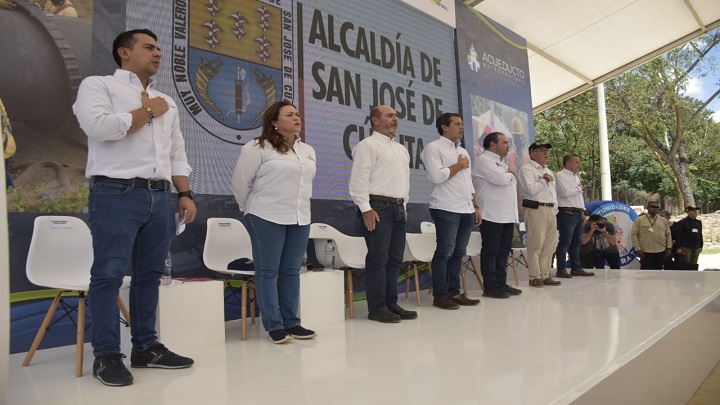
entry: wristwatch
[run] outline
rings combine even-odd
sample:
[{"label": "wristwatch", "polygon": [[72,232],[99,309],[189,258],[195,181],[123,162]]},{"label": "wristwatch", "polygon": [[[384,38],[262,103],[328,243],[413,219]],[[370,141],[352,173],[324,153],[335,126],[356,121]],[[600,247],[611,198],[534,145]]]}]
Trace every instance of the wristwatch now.
[{"label": "wristwatch", "polygon": [[192,200],[194,200],[194,194],[192,190],[188,190],[186,191],[178,192],[178,198],[187,197],[191,199]]}]

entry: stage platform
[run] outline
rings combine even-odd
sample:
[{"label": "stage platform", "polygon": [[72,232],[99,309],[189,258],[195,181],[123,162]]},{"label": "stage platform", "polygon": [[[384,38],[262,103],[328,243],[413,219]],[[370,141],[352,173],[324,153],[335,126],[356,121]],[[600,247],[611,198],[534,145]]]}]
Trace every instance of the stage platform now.
[{"label": "stage platform", "polygon": [[[603,270],[594,277],[578,277],[564,281],[561,287],[530,288],[521,280],[522,295],[505,299],[482,298],[481,305],[447,312],[433,307],[427,291],[423,291],[421,308],[416,306],[414,294],[400,302],[405,308],[418,310],[420,318],[395,324],[382,324],[366,320],[366,302],[356,302],[356,319],[317,327],[319,336],[313,340],[273,345],[259,323],[248,328],[248,340],[241,342],[239,322],[226,323],[226,343],[181,353],[195,358],[195,367],[182,370],[131,369],[136,381],[129,387],[110,388],[93,379],[91,345],[86,344],[84,377],[75,378],[75,349],[71,346],[38,351],[30,367],[21,367],[25,353],[11,355],[8,404],[194,404],[445,404],[685,404],[720,358],[720,272]],[[123,330],[123,349],[129,358],[129,331]],[[467,295],[480,297],[477,288]]]}]

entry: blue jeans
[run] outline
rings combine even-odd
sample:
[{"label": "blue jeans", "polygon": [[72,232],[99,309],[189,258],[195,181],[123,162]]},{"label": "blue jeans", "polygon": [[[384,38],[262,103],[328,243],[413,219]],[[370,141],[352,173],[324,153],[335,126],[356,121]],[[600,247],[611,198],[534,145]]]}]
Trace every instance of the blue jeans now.
[{"label": "blue jeans", "polygon": [[290,328],[300,325],[301,321],[297,314],[299,303],[299,275],[303,257],[307,249],[310,229],[310,225],[285,225],[272,222],[251,214],[246,214],[243,219],[252,241],[252,249],[255,268],[255,279],[257,303],[264,328],[269,332]]},{"label": "blue jeans", "polygon": [[583,228],[583,213],[559,210],[557,214],[557,225],[559,236],[558,244],[556,250],[557,270],[564,270],[566,266],[566,257],[568,253],[570,255],[571,269],[576,270],[582,269],[579,249]]},{"label": "blue jeans", "polygon": [[[368,308],[370,314],[397,305],[397,280],[400,268],[403,263],[405,245],[406,222],[404,205],[380,201],[370,201],[371,208],[378,213],[380,221],[376,223],[376,228],[371,232],[363,226],[363,234],[368,250],[365,263],[366,267],[365,277]],[[360,223],[362,224],[362,216],[360,212]]]},{"label": "blue jeans", "polygon": [[514,227],[514,223],[499,223],[483,220],[480,226],[480,231],[482,238],[482,246],[480,259],[485,291],[500,289],[507,285],[507,274],[506,270],[507,262],[512,246],[512,242]]},{"label": "blue jeans", "polygon": [[92,321],[92,344],[95,357],[111,352],[120,352],[120,326],[118,320],[117,296],[127,267],[131,266],[131,282],[129,304],[131,323],[132,345],[138,350],[145,350],[157,341],[155,326],[158,297],[159,280],[163,272],[165,260],[175,233],[175,214],[177,205],[169,192],[147,190],[110,182],[96,182],[91,187],[88,201],[90,226],[92,234],[94,253],[89,294],[89,309]]},{"label": "blue jeans", "polygon": [[438,298],[449,296],[454,297],[460,293],[460,274],[463,260],[466,254],[466,249],[474,223],[474,214],[470,213],[464,214],[435,209],[430,209],[430,214],[436,226],[436,249],[432,261],[433,297]]}]

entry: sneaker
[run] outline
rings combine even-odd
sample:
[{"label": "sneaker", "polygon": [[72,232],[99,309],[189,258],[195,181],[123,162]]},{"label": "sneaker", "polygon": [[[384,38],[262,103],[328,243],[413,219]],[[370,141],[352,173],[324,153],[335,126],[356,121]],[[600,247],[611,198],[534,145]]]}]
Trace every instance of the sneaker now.
[{"label": "sneaker", "polygon": [[405,320],[416,319],[418,316],[416,311],[411,311],[403,309],[403,308],[396,304],[388,307],[389,311],[399,316],[403,320]]},{"label": "sneaker", "polygon": [[139,351],[133,348],[131,354],[131,367],[136,368],[153,368],[176,369],[187,368],[195,363],[191,358],[181,356],[172,352],[159,342],[155,342],[151,347],[144,351]]},{"label": "sneaker", "polygon": [[292,337],[287,331],[283,329],[278,329],[280,330],[270,331],[269,334],[269,338],[272,342],[276,344],[280,344],[285,343],[293,339],[293,335]]},{"label": "sneaker", "polygon": [[471,299],[466,296],[466,294],[461,294],[457,296],[452,298],[453,302],[454,302],[459,305],[464,306],[474,306],[479,304],[481,300],[477,299]]},{"label": "sneaker", "polygon": [[571,270],[571,273],[569,273],[573,276],[595,276],[595,273],[593,272],[588,272],[582,269],[578,269],[574,270]]},{"label": "sneaker", "polygon": [[544,285],[552,286],[556,286],[561,285],[561,282],[555,280],[550,277],[546,277],[542,282]]},{"label": "sneaker", "polygon": [[486,288],[486,289],[483,294],[483,297],[497,298],[499,299],[508,298],[512,295],[500,288]]},{"label": "sneaker", "polygon": [[435,298],[433,301],[433,306],[446,310],[452,310],[459,309],[460,306],[449,296],[444,296],[446,297]]},{"label": "sneaker", "polygon": [[522,292],[522,290],[512,287],[508,285],[505,285],[501,287],[501,291],[502,290],[508,293],[512,296],[520,295]]},{"label": "sneaker", "polygon": [[542,279],[538,278],[534,279],[531,279],[529,282],[530,287],[544,288],[542,287],[544,287]]},{"label": "sneaker", "polygon": [[299,325],[289,328],[284,331],[293,338],[300,339],[309,339],[313,338],[317,336],[317,332],[304,328]]},{"label": "sneaker", "polygon": [[568,273],[566,269],[558,269],[556,272],[556,277],[561,278],[572,278],[573,274]]},{"label": "sneaker", "polygon": [[371,312],[368,315],[368,319],[383,323],[397,323],[401,321],[401,316],[392,312],[388,309],[382,309],[377,311]]},{"label": "sneaker", "polygon": [[118,352],[111,352],[95,357],[93,365],[93,377],[99,380],[102,384],[110,386],[123,386],[133,384],[133,377],[124,364],[122,359],[127,357],[123,354]]}]

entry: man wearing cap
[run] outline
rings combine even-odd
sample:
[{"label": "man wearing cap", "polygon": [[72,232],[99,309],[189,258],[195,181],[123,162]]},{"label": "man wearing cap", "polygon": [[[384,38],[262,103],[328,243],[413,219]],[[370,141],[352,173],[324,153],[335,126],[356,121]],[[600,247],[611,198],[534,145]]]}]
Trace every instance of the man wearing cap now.
[{"label": "man wearing cap", "polygon": [[668,221],[657,214],[660,207],[658,201],[650,201],[647,205],[647,213],[640,215],[634,222],[631,235],[631,239],[637,255],[641,261],[641,270],[662,270],[666,257],[670,257],[672,244],[672,240]]},{"label": "man wearing cap", "polygon": [[[594,276],[594,272],[587,272],[582,269],[579,248],[583,231],[583,215],[584,207],[583,188],[579,174],[581,164],[578,154],[566,154],[563,159],[564,168],[555,174],[558,205],[557,219],[559,238],[556,252],[557,268],[556,276],[560,278],[572,278],[572,276]],[[570,274],[565,268],[565,260],[568,253],[570,257],[571,269]]]},{"label": "man wearing cap", "polygon": [[480,261],[484,284],[484,291],[483,296],[493,298],[507,298],[513,295],[519,295],[523,291],[507,285],[507,273],[505,269],[512,246],[513,231],[518,219],[516,170],[514,166],[509,166],[506,160],[510,147],[510,142],[506,136],[499,132],[494,132],[487,135],[483,141],[484,152],[476,158],[473,167],[473,184],[475,188],[475,195],[480,207],[483,220],[479,227],[482,238],[482,245]]},{"label": "man wearing cap", "polygon": [[527,232],[528,269],[530,274],[529,286],[541,288],[546,285],[551,286],[561,285],[561,282],[554,280],[550,277],[550,268],[553,254],[558,243],[556,211],[557,203],[555,181],[553,174],[547,167],[551,145],[537,141],[529,146],[530,157],[531,161],[522,167],[518,173],[519,184],[524,193],[524,198],[523,202]]},{"label": "man wearing cap", "polygon": [[681,268],[688,268],[687,265],[697,265],[700,252],[701,252],[703,247],[702,222],[697,217],[699,207],[688,206],[685,210],[687,215],[686,217],[677,222],[675,226],[677,230],[674,238],[676,245],[676,257],[679,264],[686,265]]}]

